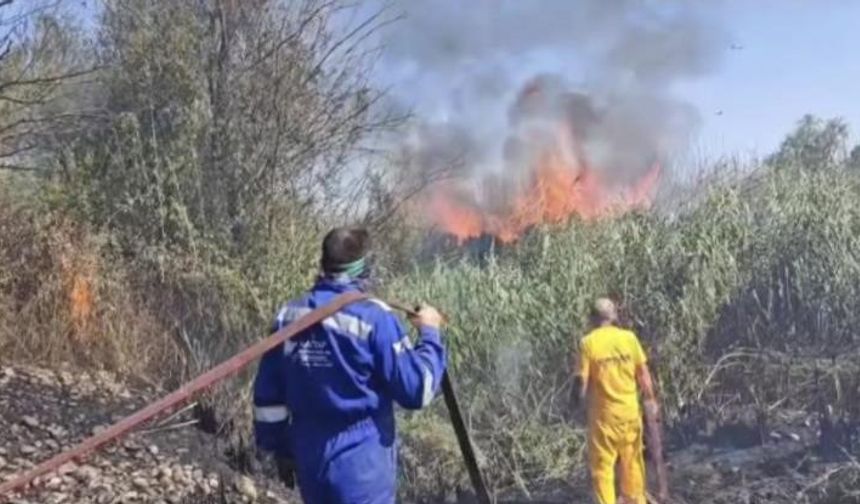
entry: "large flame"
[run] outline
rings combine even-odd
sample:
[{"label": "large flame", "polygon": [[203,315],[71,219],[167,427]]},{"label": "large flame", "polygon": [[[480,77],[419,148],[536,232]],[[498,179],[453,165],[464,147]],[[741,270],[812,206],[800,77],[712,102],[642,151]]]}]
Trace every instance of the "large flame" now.
[{"label": "large flame", "polygon": [[[570,157],[563,145],[556,144],[540,154],[529,171],[530,179],[502,208],[488,209],[478,203],[462,181],[448,181],[438,185],[431,191],[429,203],[429,217],[440,229],[456,237],[461,241],[483,235],[493,235],[502,242],[514,242],[530,228],[537,225],[562,223],[574,216],[587,220],[611,216],[636,209],[644,209],[650,206],[660,175],[660,164],[653,163],[648,172],[632,185],[619,187],[604,179],[599,171],[590,166],[580,148],[572,149],[579,154]],[[561,133],[560,138],[572,138]]]},{"label": "large flame", "polygon": [[[509,110],[508,136],[498,172],[504,175],[489,175],[480,180],[470,177],[445,181],[433,187],[422,207],[423,212],[437,228],[456,237],[461,241],[490,234],[503,242],[515,241],[530,228],[543,224],[563,223],[573,217],[592,220],[650,206],[660,175],[660,164],[651,160],[657,158],[658,144],[641,131],[629,138],[637,145],[626,145],[617,134],[607,136],[608,131],[619,132],[618,123],[606,123],[606,112],[587,95],[569,91],[558,81],[539,76],[526,84]],[[590,160],[588,145],[595,152],[602,152],[601,162],[611,162],[613,166],[597,166]],[[623,149],[622,155],[605,155],[610,149]],[[626,174],[623,181],[612,173]],[[638,172],[638,178],[629,176]]]}]

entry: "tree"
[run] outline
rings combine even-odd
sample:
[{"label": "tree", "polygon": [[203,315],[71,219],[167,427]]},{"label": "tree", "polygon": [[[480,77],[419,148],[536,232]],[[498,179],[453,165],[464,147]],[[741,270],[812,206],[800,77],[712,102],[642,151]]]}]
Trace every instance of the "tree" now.
[{"label": "tree", "polygon": [[337,1],[305,0],[300,2],[215,0],[177,2],[170,0],[107,0],[101,22],[97,62],[103,69],[99,84],[108,120],[91,123],[87,137],[74,145],[70,173],[85,194],[91,218],[124,234],[129,250],[144,244],[194,249],[201,238],[217,244],[220,250],[236,252],[275,239],[286,208],[307,213],[345,198],[344,181],[367,136],[396,123],[391,116],[370,113],[383,94],[368,83],[368,74],[374,55],[362,42],[387,21],[382,10],[360,19],[344,30],[335,30],[333,20],[351,8]]},{"label": "tree", "polygon": [[847,125],[840,118],[824,121],[811,115],[806,115],[800,120],[796,129],[784,139],[778,151],[769,157],[767,161],[770,165],[778,167],[797,166],[807,170],[816,170],[832,168],[841,164],[846,160],[848,129]]},{"label": "tree", "polygon": [[69,130],[82,113],[69,107],[68,94],[72,87],[92,71],[83,61],[79,40],[74,32],[58,18],[57,2],[44,2],[32,1],[18,3],[13,0],[0,0],[0,170],[37,170],[36,160],[55,136]]},{"label": "tree", "polygon": [[853,170],[857,170],[860,171],[860,145],[856,145],[851,151],[848,161],[848,167]]}]

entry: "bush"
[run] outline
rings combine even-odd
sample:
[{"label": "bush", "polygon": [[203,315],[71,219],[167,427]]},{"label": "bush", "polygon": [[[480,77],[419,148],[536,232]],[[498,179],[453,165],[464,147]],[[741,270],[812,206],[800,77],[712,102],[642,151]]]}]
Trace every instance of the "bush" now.
[{"label": "bush", "polygon": [[33,196],[25,197],[12,193],[22,187],[11,183],[0,192],[0,262],[0,355],[7,360],[36,362],[50,365],[62,362],[76,362],[90,368],[104,368],[139,378],[150,376],[156,368],[175,372],[180,368],[182,356],[168,330],[145,308],[147,304],[142,292],[135,288],[126,270],[113,259],[105,246],[106,238],[59,214],[51,212]]}]

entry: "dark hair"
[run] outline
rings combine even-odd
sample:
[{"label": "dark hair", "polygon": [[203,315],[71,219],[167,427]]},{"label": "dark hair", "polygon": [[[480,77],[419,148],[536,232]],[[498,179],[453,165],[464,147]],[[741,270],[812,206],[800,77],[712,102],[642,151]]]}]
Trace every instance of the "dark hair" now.
[{"label": "dark hair", "polygon": [[324,272],[335,273],[342,271],[345,265],[356,261],[366,256],[370,247],[370,235],[366,229],[358,227],[338,227],[329,231],[323,240],[321,266]]}]

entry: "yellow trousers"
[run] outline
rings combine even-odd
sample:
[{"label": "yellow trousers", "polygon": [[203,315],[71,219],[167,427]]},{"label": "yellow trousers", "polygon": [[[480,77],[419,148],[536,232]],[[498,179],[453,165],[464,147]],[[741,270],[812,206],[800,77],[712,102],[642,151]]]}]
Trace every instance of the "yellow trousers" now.
[{"label": "yellow trousers", "polygon": [[594,421],[590,422],[588,432],[588,457],[593,491],[598,504],[616,504],[615,467],[618,461],[620,472],[620,487],[623,498],[620,502],[632,504],[646,504],[645,489],[645,468],[643,456],[643,428],[641,420],[622,422],[608,422]]}]

